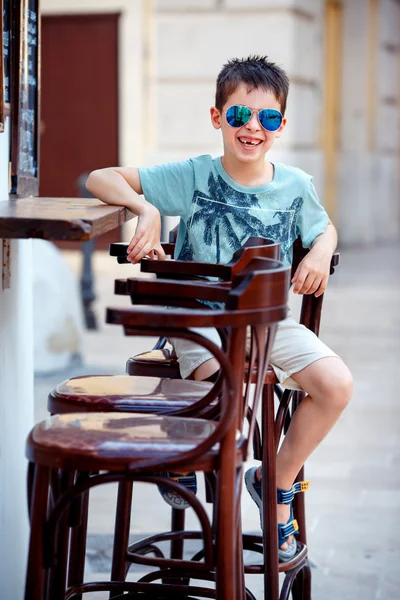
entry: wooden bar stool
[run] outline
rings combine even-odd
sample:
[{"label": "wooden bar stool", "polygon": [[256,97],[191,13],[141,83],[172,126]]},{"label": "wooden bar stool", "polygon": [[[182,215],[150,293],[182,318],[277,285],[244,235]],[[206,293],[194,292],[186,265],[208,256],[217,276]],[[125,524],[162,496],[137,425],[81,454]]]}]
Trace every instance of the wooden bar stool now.
[{"label": "wooden bar stool", "polygon": [[[170,314],[174,326],[165,327],[165,311],[158,309],[107,310],[107,322],[123,325],[127,335],[172,335],[189,339],[206,347],[215,355],[221,366],[222,384],[217,398],[218,418],[210,420],[125,413],[78,413],[52,417],[38,425],[32,430],[27,443],[27,457],[35,466],[31,507],[31,535],[25,600],[43,600],[48,586],[48,600],[70,599],[87,591],[106,589],[116,593],[131,590],[147,592],[152,597],[217,597],[221,599],[244,598],[243,577],[241,566],[240,506],[241,468],[245,459],[255,420],[251,422],[248,436],[242,431],[243,417],[249,402],[257,403],[261,393],[265,370],[277,322],[285,317],[289,271],[274,261],[266,261],[265,270],[236,278],[228,295],[224,310],[172,310]],[[136,584],[123,581],[76,585],[65,592],[66,570],[66,554],[59,535],[62,529],[58,524],[79,495],[87,489],[104,482],[133,480],[162,483],[181,493],[193,507],[201,523],[205,554],[204,562],[142,557],[137,560],[160,568],[163,582],[179,578],[216,579],[216,596],[212,592],[195,587],[173,583],[154,584],[148,582],[159,577],[160,571]],[[217,473],[216,520],[217,529],[214,534],[198,499],[177,483],[153,474],[155,469],[208,471]],[[247,380],[245,396],[242,395],[246,329],[249,324],[252,328],[251,371],[258,366],[259,376],[253,399],[250,394],[250,376]],[[188,327],[229,328],[226,352]],[[49,487],[50,471],[58,469],[65,484],[54,506],[49,503]],[[277,557],[276,514],[270,541]],[[274,461],[270,461],[272,472],[270,495],[275,498]],[[72,484],[71,477],[77,472],[86,476]],[[232,566],[237,577],[232,579]]]}]

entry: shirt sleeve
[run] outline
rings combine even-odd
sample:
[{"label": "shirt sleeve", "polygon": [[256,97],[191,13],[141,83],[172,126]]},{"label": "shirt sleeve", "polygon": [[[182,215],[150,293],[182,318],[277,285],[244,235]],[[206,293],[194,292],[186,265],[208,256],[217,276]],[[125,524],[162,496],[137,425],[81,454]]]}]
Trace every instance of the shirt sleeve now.
[{"label": "shirt sleeve", "polygon": [[324,208],[320,203],[318,196],[311,178],[310,178],[302,207],[297,221],[296,228],[297,236],[300,236],[302,241],[302,246],[305,248],[309,248],[316,237],[323,233],[325,231],[329,221],[329,218]]},{"label": "shirt sleeve", "polygon": [[159,210],[161,215],[166,216],[177,216],[184,217],[188,214],[192,201],[194,190],[194,170],[192,160],[173,162],[147,168],[139,168],[139,174],[142,188],[145,199]]}]

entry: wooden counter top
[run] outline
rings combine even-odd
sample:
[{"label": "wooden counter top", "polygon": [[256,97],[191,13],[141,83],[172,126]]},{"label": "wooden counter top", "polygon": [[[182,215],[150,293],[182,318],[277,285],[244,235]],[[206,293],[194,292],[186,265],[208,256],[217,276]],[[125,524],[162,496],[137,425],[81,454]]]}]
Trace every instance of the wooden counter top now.
[{"label": "wooden counter top", "polygon": [[89,198],[46,198],[30,197],[26,198],[11,199],[6,202],[0,202],[0,238],[8,239],[37,238],[49,240],[60,240],[83,241],[99,236],[119,226],[135,216],[124,207],[106,205],[97,199]]}]

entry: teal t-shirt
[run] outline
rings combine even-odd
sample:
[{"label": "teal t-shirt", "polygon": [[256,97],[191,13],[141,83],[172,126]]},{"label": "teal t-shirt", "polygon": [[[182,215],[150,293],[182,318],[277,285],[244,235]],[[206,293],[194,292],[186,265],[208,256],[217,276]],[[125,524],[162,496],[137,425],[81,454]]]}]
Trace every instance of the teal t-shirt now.
[{"label": "teal t-shirt", "polygon": [[145,199],[159,209],[161,215],[181,217],[174,258],[216,263],[228,263],[236,251],[243,246],[249,237],[259,237],[271,239],[281,244],[281,260],[286,264],[291,264],[293,242],[300,236],[303,247],[308,248],[315,238],[326,230],[328,217],[319,200],[310,176],[300,169],[273,162],[274,176],[270,183],[257,187],[242,186],[234,181],[223,168],[220,157],[214,159],[209,155],[204,155],[185,161],[165,164],[153,167],[138,169]]}]

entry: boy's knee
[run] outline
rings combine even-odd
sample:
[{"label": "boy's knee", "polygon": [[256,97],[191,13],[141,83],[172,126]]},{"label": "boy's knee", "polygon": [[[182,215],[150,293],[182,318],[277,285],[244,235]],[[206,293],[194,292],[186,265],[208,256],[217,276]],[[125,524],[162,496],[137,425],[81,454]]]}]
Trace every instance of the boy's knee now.
[{"label": "boy's knee", "polygon": [[190,378],[199,381],[208,381],[206,380],[213,381],[210,378],[214,377],[214,375],[217,375],[220,367],[219,362],[214,358],[213,358],[206,361],[194,370]]},{"label": "boy's knee", "polygon": [[329,379],[326,383],[327,389],[325,391],[330,400],[331,406],[332,404],[339,410],[344,410],[350,402],[352,396],[354,385],[353,378],[349,370],[343,362],[339,361],[337,366],[330,375]]}]

